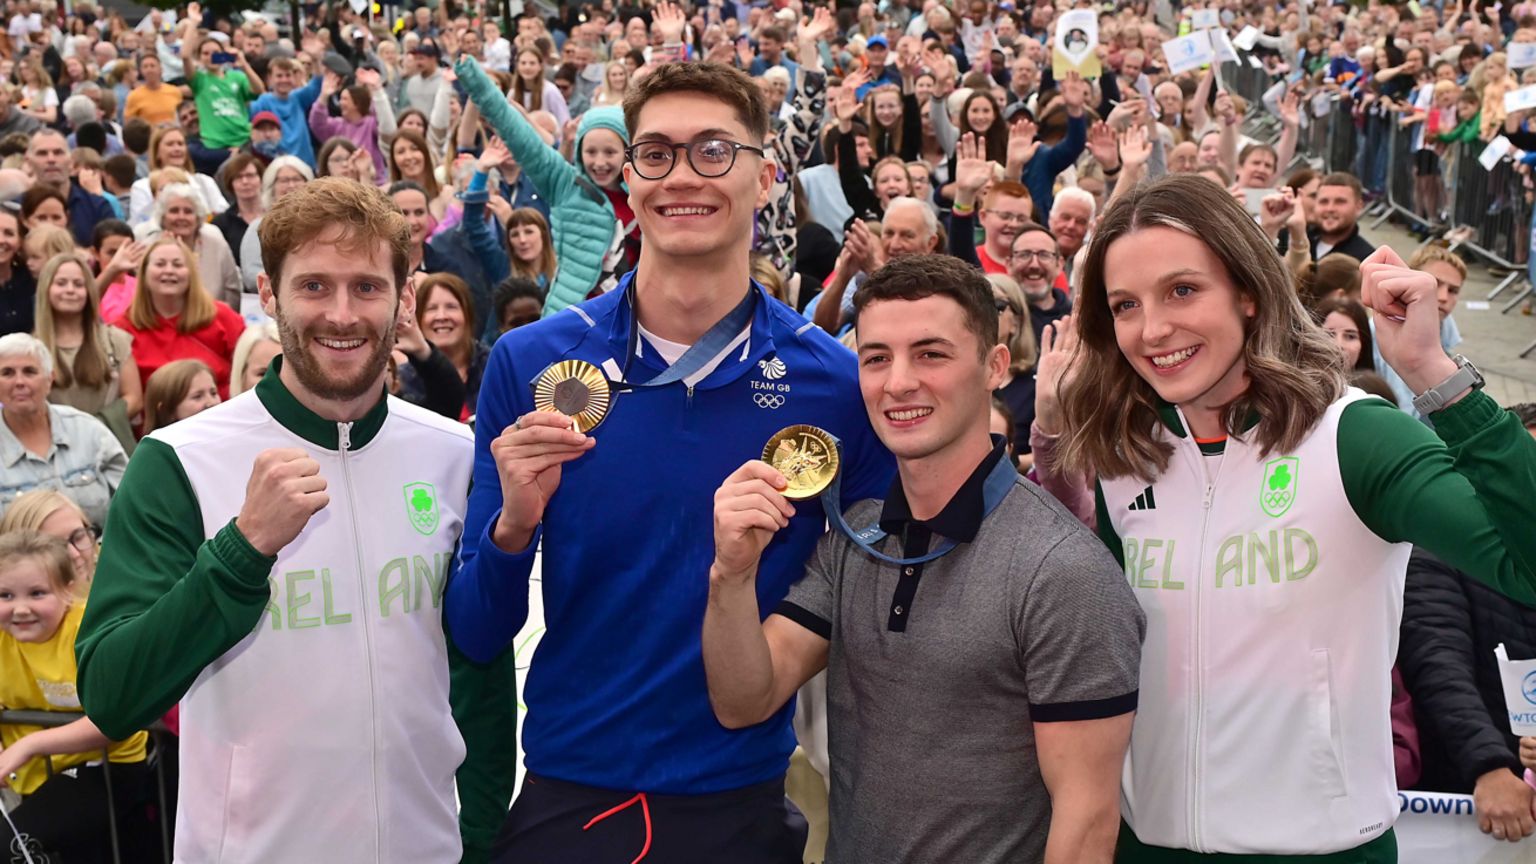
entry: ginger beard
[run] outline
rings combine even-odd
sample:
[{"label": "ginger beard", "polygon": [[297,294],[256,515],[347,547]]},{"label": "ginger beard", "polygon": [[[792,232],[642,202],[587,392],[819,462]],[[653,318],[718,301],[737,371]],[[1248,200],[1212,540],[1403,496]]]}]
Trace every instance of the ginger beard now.
[{"label": "ginger beard", "polygon": [[[359,321],[355,327],[340,331],[323,323],[300,331],[284,316],[281,303],[274,293],[275,319],[280,337],[284,362],[289,365],[300,383],[315,396],[328,400],[349,401],[362,397],[371,390],[383,386],[383,378],[395,340],[394,322],[398,319],[400,304],[398,296],[387,325],[379,330],[370,329],[365,321]],[[333,375],[311,349],[318,339],[334,341],[364,340],[364,345],[355,350],[367,352],[358,371],[349,377]]]}]

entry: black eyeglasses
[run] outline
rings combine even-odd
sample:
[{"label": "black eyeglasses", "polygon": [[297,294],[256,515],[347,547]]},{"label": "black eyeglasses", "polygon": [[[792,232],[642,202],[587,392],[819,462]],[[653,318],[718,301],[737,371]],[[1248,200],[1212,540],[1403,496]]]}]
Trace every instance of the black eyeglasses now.
[{"label": "black eyeglasses", "polygon": [[77,528],[68,537],[66,542],[80,552],[86,552],[93,549],[99,537],[94,526]]},{"label": "black eyeglasses", "polygon": [[744,150],[762,157],[765,153],[764,149],[721,139],[706,139],[682,143],[648,141],[633,145],[625,149],[626,158],[640,177],[649,180],[659,180],[669,176],[676,164],[676,150],[686,150],[688,161],[695,173],[704,178],[715,178],[727,174],[733,167],[739,152]]}]

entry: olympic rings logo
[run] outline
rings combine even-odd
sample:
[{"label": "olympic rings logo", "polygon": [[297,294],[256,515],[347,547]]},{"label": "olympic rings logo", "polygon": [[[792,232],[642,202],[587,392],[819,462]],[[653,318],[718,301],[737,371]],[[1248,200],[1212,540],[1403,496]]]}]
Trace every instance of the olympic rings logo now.
[{"label": "olympic rings logo", "polygon": [[758,392],[753,394],[753,400],[759,408],[776,409],[782,407],[786,401],[783,395]]}]

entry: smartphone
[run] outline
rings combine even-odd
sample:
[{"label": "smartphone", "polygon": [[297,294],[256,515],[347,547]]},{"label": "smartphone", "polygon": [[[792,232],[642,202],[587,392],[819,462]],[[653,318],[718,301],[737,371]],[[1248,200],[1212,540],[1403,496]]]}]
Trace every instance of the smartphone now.
[{"label": "smartphone", "polygon": [[1264,200],[1272,195],[1279,194],[1276,189],[1264,188],[1250,188],[1244,190],[1245,208],[1250,215],[1258,216],[1262,214]]},{"label": "smartphone", "polygon": [[233,53],[216,51],[212,54],[211,61],[214,65],[232,65],[238,63],[238,56]]}]

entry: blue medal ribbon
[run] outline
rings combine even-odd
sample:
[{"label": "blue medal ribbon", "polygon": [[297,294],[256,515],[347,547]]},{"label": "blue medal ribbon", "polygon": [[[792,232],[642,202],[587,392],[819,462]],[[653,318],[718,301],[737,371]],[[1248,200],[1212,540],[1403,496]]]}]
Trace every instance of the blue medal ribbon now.
[{"label": "blue medal ribbon", "polygon": [[[838,471],[828,488],[822,492],[822,503],[828,517],[837,528],[865,553],[879,560],[900,566],[908,566],[933,561],[949,553],[959,545],[957,541],[943,537],[936,548],[922,556],[907,558],[890,556],[876,550],[873,545],[889,536],[877,523],[856,531],[845,521],[840,504],[840,485],[842,470]],[[1018,481],[1019,474],[1005,452],[987,476],[983,486],[983,520],[995,510]],[[839,450],[839,466],[848,464],[842,457],[841,443],[833,436]]]},{"label": "blue medal ribbon", "polygon": [[627,381],[629,366],[635,356],[639,340],[638,317],[635,312],[633,292],[635,288],[632,282],[626,300],[629,304],[631,317],[626,355],[623,363],[624,381],[611,383],[614,390],[634,390],[655,388],[686,380],[716,358],[752,320],[758,293],[755,286],[750,286],[746,295],[734,308],[718,321],[677,360],[652,379],[644,383],[634,383]]}]

